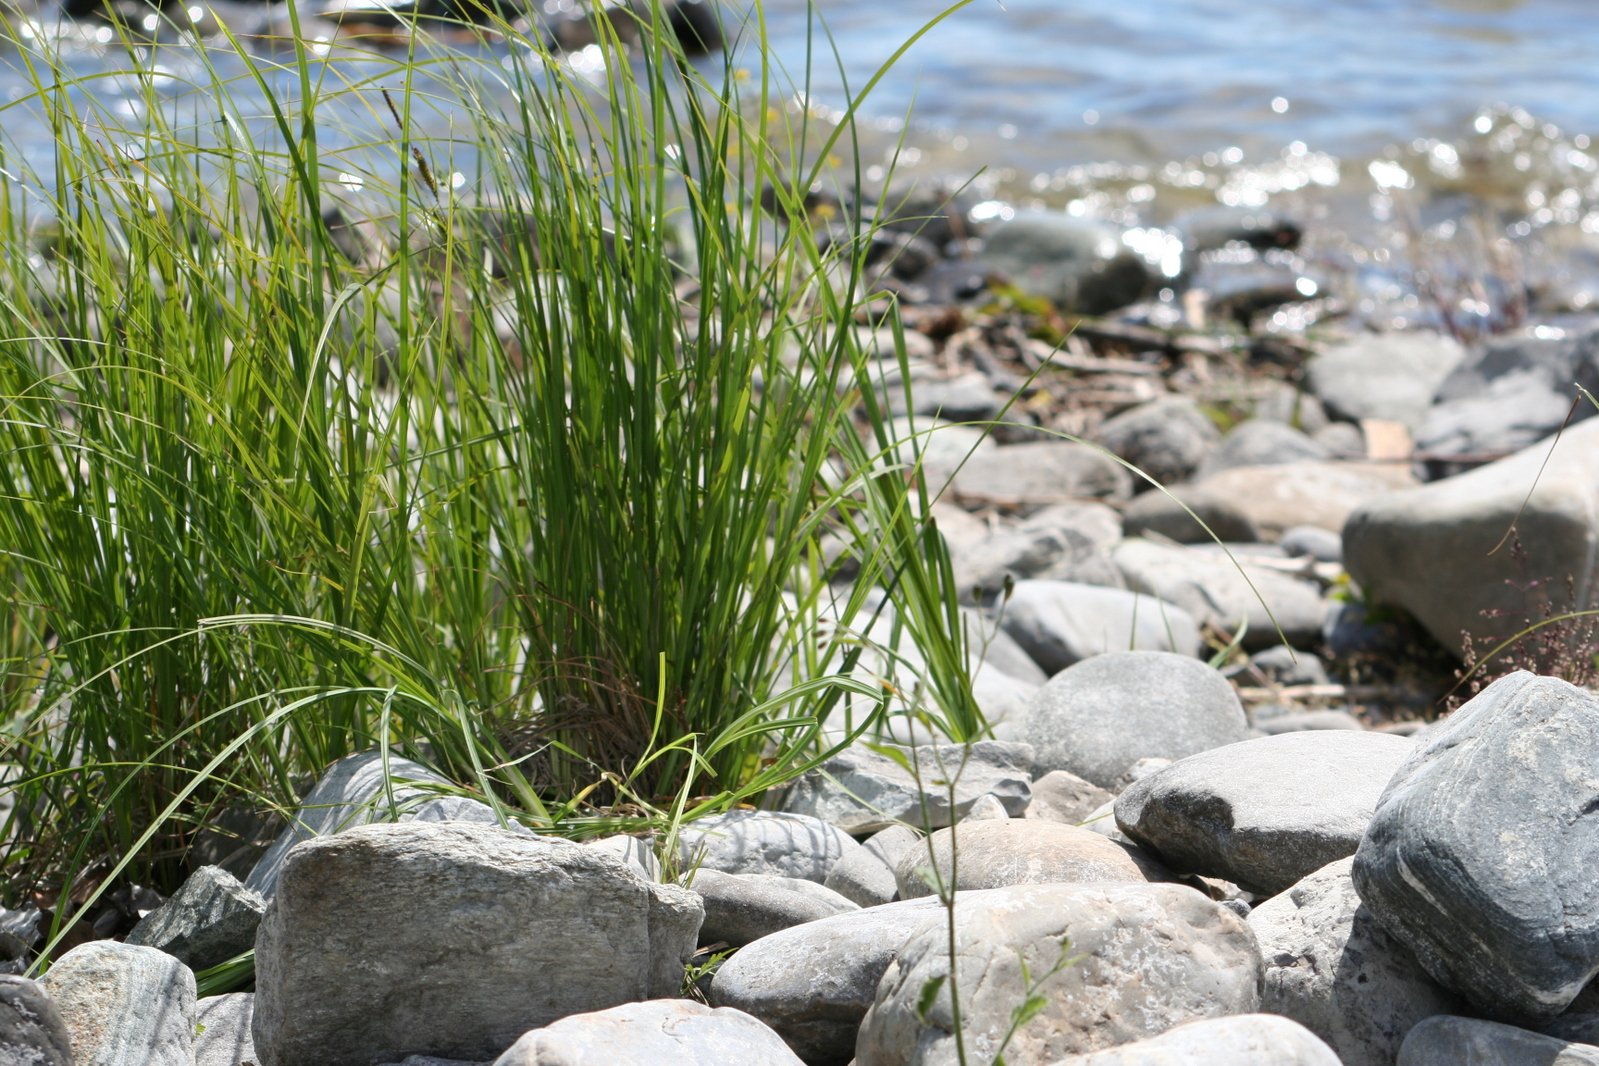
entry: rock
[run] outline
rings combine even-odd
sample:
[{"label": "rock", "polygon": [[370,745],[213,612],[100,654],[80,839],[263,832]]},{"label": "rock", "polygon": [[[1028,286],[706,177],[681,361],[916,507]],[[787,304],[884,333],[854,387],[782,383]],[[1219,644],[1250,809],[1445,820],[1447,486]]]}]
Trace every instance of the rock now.
[{"label": "rock", "polygon": [[648,880],[656,882],[661,881],[661,866],[650,840],[623,834],[619,834],[585,841],[584,846],[608,853],[620,858]]},{"label": "rock", "polygon": [[951,485],[958,499],[1036,510],[1046,506],[1084,498],[1128,499],[1133,493],[1130,474],[1105,452],[1084,444],[1054,439],[998,447],[974,453],[955,475]]},{"label": "rock", "polygon": [[945,423],[923,417],[915,419],[895,419],[891,425],[891,437],[896,443],[884,460],[889,463],[919,464],[920,475],[932,499],[945,496],[957,469],[967,462],[976,460],[998,450],[998,445],[983,428]]},{"label": "rock", "polygon": [[1244,626],[1243,647],[1258,649],[1283,640],[1296,647],[1311,646],[1320,636],[1326,611],[1317,586],[1280,572],[1253,565],[1235,553],[1233,558],[1191,547],[1158,544],[1132,538],[1119,545],[1113,556],[1131,589],[1158,597],[1188,611],[1201,625],[1212,625],[1230,634]]},{"label": "rock", "polygon": [[1050,1066],[1348,1066],[1317,1036],[1296,1022],[1269,1014],[1250,1014],[1184,1023],[1157,1036],[1097,1052],[1064,1057]]},{"label": "rock", "polygon": [[1364,724],[1347,711],[1329,709],[1324,710],[1283,713],[1268,717],[1261,717],[1258,711],[1254,726],[1267,735],[1274,735],[1298,732],[1333,730],[1345,731],[1366,729]]},{"label": "rock", "polygon": [[978,371],[971,371],[951,377],[933,377],[913,382],[908,398],[904,388],[891,388],[886,397],[891,413],[902,414],[908,409],[919,415],[942,418],[954,422],[991,420],[999,414],[1004,402],[986,375]]},{"label": "rock", "polygon": [[1418,1023],[1406,1037],[1400,1050],[1396,1066],[1568,1066],[1599,1066],[1599,1046],[1568,1042],[1504,1024],[1467,1017],[1437,1016]]},{"label": "rock", "polygon": [[128,944],[154,947],[166,952],[194,970],[203,970],[227,961],[253,948],[256,929],[266,908],[266,901],[219,867],[205,866],[195,871],[166,903],[140,920],[124,940]]},{"label": "rock", "polygon": [[1106,224],[1048,211],[1021,211],[997,225],[990,231],[980,259],[988,270],[998,272],[1022,292],[1051,301],[1059,310],[1101,315],[1141,299],[1153,281],[1147,264],[1123,243],[1120,231]]},{"label": "rock", "polygon": [[984,794],[975,802],[965,816],[960,819],[961,824],[984,821],[1004,821],[1009,820],[1011,816],[1000,801],[993,794]]},{"label": "rock", "polygon": [[701,898],[706,916],[699,933],[701,944],[723,943],[737,948],[781,929],[858,909],[858,905],[836,892],[814,882],[792,878],[755,874],[728,874],[716,870],[702,869],[694,872],[687,886]]},{"label": "rock", "polygon": [[1549,1018],[1564,1010],[1599,970],[1599,883],[1591,874],[1599,855],[1599,806],[1593,752],[1599,748],[1599,698],[1558,680],[1518,671],[1494,682],[1419,741],[1386,789],[1355,858],[1353,878],[1362,899],[1387,929],[1410,948],[1436,980],[1467,997],[1482,1011],[1504,1017]]},{"label": "rock", "polygon": [[779,1033],[790,1048],[811,1066],[843,1066],[850,1061],[862,1019],[871,1005],[880,979],[898,950],[912,934],[929,925],[942,926],[947,912],[935,897],[876,906],[787,929],[748,944],[719,968],[711,984],[710,999],[714,1006],[730,1006],[749,1013]]},{"label": "rock", "polygon": [[1327,449],[1335,459],[1368,459],[1368,449],[1366,435],[1361,426],[1346,422],[1333,422],[1312,434],[1312,440]]},{"label": "rock", "polygon": [[1234,690],[1219,673],[1193,658],[1162,651],[1113,652],[1087,659],[1061,672],[1039,691],[1026,724],[1026,734],[1035,751],[1035,774],[1061,768],[1107,789],[1138,759],[1153,756],[1178,758],[1245,739],[1247,722]]},{"label": "rock", "polygon": [[1005,631],[1051,676],[1091,656],[1113,651],[1139,650],[1176,652],[1188,656],[1196,655],[1202,646],[1198,627],[1192,616],[1181,608],[1145,594],[1060,581],[1018,581],[1000,619]]},{"label": "rock", "polygon": [[[1105,421],[1096,432],[1097,441],[1139,469],[1147,476],[1164,485],[1188,480],[1197,470],[1210,449],[1220,441],[1221,435],[1215,424],[1190,397],[1160,397],[1123,412]],[[1136,485],[1139,490],[1149,487],[1146,481]]]},{"label": "rock", "polygon": [[192,1066],[196,988],[193,972],[169,955],[155,949],[102,940],[82,944],[59,957],[38,983],[53,1001],[69,1033],[75,1066]]},{"label": "rock", "polygon": [[1014,582],[1029,578],[1047,578],[1078,581],[1085,584],[1119,587],[1122,578],[1109,557],[1109,551],[1121,538],[1121,520],[1110,508],[1098,503],[1073,503],[1048,507],[1015,526],[1006,527],[950,551],[957,589],[964,601],[990,605],[1002,594],[1007,578]]},{"label": "rock", "polygon": [[494,1062],[493,1066],[699,1066],[801,1066],[801,1062],[776,1033],[748,1014],[726,1007],[715,1009],[686,1000],[658,1000],[621,1005],[607,1010],[570,1016],[546,1027],[529,1031]]},{"label": "rock", "polygon": [[1493,338],[1469,354],[1438,387],[1432,407],[1415,435],[1418,450],[1446,454],[1501,454],[1522,449],[1559,429],[1569,414],[1573,421],[1584,420],[1596,412],[1586,401],[1571,408],[1577,394],[1574,383],[1594,394],[1599,388],[1599,331],[1592,328],[1559,336],[1543,337],[1530,333]]},{"label": "rock", "polygon": [[1277,538],[1293,526],[1309,526],[1328,531],[1341,531],[1351,512],[1369,501],[1418,485],[1407,464],[1364,462],[1308,460],[1269,466],[1238,467],[1212,474],[1196,485],[1196,490],[1227,500],[1266,538]]},{"label": "rock", "polygon": [[1147,492],[1135,498],[1124,513],[1124,530],[1129,537],[1151,533],[1182,544],[1211,542],[1218,538],[1225,542],[1250,542],[1262,539],[1259,530],[1236,498],[1227,492],[1218,492],[1196,485],[1175,485],[1162,492]]},{"label": "rock", "polygon": [[1345,1066],[1391,1066],[1406,1035],[1415,1024],[1436,1014],[1457,1013],[1464,1004],[1436,984],[1405,947],[1388,935],[1356,894],[1350,871],[1353,860],[1346,857],[1313,872],[1282,893],[1257,905],[1248,916],[1266,965],[1261,1009],[1298,1021],[1330,1045]]},{"label": "rock", "polygon": [[949,886],[953,866],[956,892],[1007,887],[1024,884],[1104,882],[1144,882],[1166,877],[1159,864],[1088,829],[1039,819],[1003,821],[969,822],[933,833],[924,846],[905,850],[895,870],[900,899],[910,899],[935,894],[930,871],[936,870],[939,883]]},{"label": "rock", "polygon": [[1297,685],[1326,685],[1330,680],[1325,668],[1317,657],[1307,652],[1296,652],[1281,645],[1276,645],[1256,653],[1250,657],[1248,669],[1244,673],[1245,677],[1261,679],[1272,685],[1290,686]]},{"label": "rock", "polygon": [[50,995],[38,983],[18,975],[0,973],[0,1062],[17,1066],[73,1066],[74,1060],[70,1032]]},{"label": "rock", "polygon": [[694,866],[726,872],[772,874],[823,883],[834,864],[860,847],[846,832],[815,817],[800,814],[744,810],[701,818],[683,826],[678,835],[680,861],[686,866]]},{"label": "rock", "polygon": [[[1584,609],[1592,599],[1595,561],[1599,558],[1599,420],[1567,428],[1552,451],[1547,440],[1498,462],[1412,491],[1373,498],[1354,511],[1343,529],[1345,566],[1370,601],[1401,607],[1417,618],[1440,643],[1459,654],[1467,632],[1480,648],[1517,631],[1529,621],[1541,617],[1552,590],[1561,594],[1553,609]],[[1520,555],[1505,548],[1490,554],[1514,522],[1522,548]],[[1564,603],[1565,580],[1569,576],[1575,584],[1575,602]]]},{"label": "rock", "polygon": [[1196,474],[1201,480],[1224,470],[1241,467],[1281,465],[1298,461],[1329,459],[1330,453],[1303,432],[1283,422],[1257,418],[1244,421],[1233,427],[1208,454]]},{"label": "rock", "polygon": [[1413,740],[1374,732],[1319,731],[1263,737],[1191,755],[1131,786],[1115,803],[1116,820],[1122,831],[1178,870],[1225,878],[1270,896],[1330,862],[1354,854],[1386,784],[1414,748]]},{"label": "rock", "polygon": [[522,837],[495,828],[462,823],[362,826],[296,846],[283,866],[277,893],[257,935],[254,1040],[264,1066],[295,1066],[304,1062],[357,1066],[419,1054],[483,1060],[502,1052],[527,1030],[572,1014],[645,998],[677,994],[703,916],[698,898],[686,889],[648,882],[620,858],[561,840]]},{"label": "rock", "polygon": [[[897,761],[862,745],[846,749],[794,782],[782,804],[782,810],[821,819],[849,833],[873,832],[901,822],[927,829],[941,828],[964,816],[978,799],[989,794],[1000,800],[1006,810],[1020,816],[1029,804],[1033,750],[1024,744],[984,740],[971,745],[924,745],[913,748],[895,747],[917,773],[913,774]],[[954,789],[952,806],[949,787]]]},{"label": "rock", "polygon": [[1329,417],[1316,395],[1299,390],[1289,382],[1269,382],[1266,391],[1257,398],[1251,414],[1253,419],[1274,421],[1285,424],[1313,437],[1329,425]]},{"label": "rock", "polygon": [[[958,895],[956,942],[952,950],[943,924],[919,931],[903,946],[885,972],[855,1045],[857,1066],[941,1066],[957,1062],[948,975],[951,953],[959,959],[960,1014],[966,1047],[993,1053],[1011,1025],[1014,1010],[1027,998],[1029,979],[1040,982],[1044,1005],[1036,1016],[1018,1029],[1005,1051],[1009,1062],[1047,1064],[1065,1055],[1101,1049],[1157,1034],[1185,1021],[1251,1012],[1257,1008],[1262,965],[1252,934],[1240,918],[1192,889],[1176,885],[1049,884]],[[942,977],[946,979],[924,1012],[925,988]]]},{"label": "rock", "polygon": [[1033,797],[1025,814],[1025,818],[1034,818],[1071,824],[1079,824],[1089,817],[1100,807],[1114,799],[1111,793],[1065,770],[1054,770],[1033,781]]},{"label": "rock", "polygon": [[1426,418],[1437,390],[1467,355],[1459,343],[1446,335],[1418,332],[1360,335],[1326,348],[1309,360],[1305,367],[1307,381],[1332,415],[1355,422],[1372,419],[1400,422],[1414,432]]},{"label": "rock", "polygon": [[[302,841],[377,821],[397,821],[421,803],[440,797],[414,784],[445,785],[445,779],[413,761],[392,755],[386,762],[393,785],[391,793],[384,787],[384,762],[380,751],[354,753],[332,764],[304,799],[290,826],[282,832],[245,879],[245,886],[270,901],[282,865],[289,850]],[[387,807],[391,794],[394,806]]]},{"label": "rock", "polygon": [[824,885],[864,908],[876,906],[892,901],[897,893],[895,869],[901,856],[907,849],[920,846],[921,837],[907,826],[891,826],[866,839],[861,850],[846,855],[830,871]]},{"label": "rock", "polygon": [[257,1061],[252,1034],[254,1007],[254,993],[231,993],[198,1000],[196,1010],[196,1033],[194,1043],[195,1066],[243,1066]]},{"label": "rock", "polygon": [[1286,553],[1291,556],[1307,556],[1318,561],[1338,563],[1342,561],[1342,541],[1341,534],[1342,522],[1336,527],[1323,528],[1309,525],[1297,525],[1284,530],[1279,542]]},{"label": "rock", "polygon": [[1299,245],[1303,228],[1296,222],[1259,209],[1221,205],[1214,205],[1185,212],[1174,221],[1173,228],[1182,240],[1185,256],[1194,256],[1207,251],[1220,250],[1232,244],[1242,244],[1261,252],[1274,249],[1292,250]]}]

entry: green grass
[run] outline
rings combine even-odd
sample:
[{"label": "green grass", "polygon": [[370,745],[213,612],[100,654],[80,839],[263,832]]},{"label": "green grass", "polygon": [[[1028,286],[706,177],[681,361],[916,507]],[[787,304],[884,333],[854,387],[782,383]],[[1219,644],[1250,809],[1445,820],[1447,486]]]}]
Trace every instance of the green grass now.
[{"label": "green grass", "polygon": [[[857,185],[851,123],[818,128],[778,71],[757,9],[706,75],[648,18],[629,47],[604,18],[594,22],[605,72],[596,85],[506,25],[507,45],[452,53],[437,45],[368,60],[344,80],[300,39],[264,56],[236,44],[197,83],[216,115],[181,123],[154,78],[139,74],[143,116],[129,132],[37,41],[14,41],[35,95],[0,109],[43,108],[54,142],[53,171],[31,172],[14,151],[0,157],[12,194],[0,209],[0,583],[7,609],[0,635],[0,764],[13,765],[15,808],[0,837],[0,902],[136,880],[170,890],[186,874],[193,835],[223,807],[284,808],[334,758],[378,745],[420,760],[518,821],[573,835],[675,821],[752,799],[825,757],[824,722],[874,729],[887,689],[855,667],[856,647],[828,635],[866,629],[876,588],[928,669],[887,681],[955,740],[981,735],[948,559],[930,522],[913,446],[892,439],[873,361],[852,327],[868,300],[863,239],[819,248],[803,206],[814,182]],[[821,550],[823,534],[843,536],[859,576],[830,586]],[[373,222],[347,225],[354,185]]]}]

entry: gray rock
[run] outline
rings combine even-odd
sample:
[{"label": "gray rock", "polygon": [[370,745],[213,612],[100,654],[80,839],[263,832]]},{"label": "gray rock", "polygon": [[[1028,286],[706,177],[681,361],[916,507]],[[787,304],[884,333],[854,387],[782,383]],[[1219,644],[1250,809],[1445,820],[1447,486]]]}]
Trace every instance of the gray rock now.
[{"label": "gray rock", "polygon": [[194,872],[165,904],[141,919],[125,938],[125,943],[157,948],[175,957],[194,970],[202,970],[220,964],[253,948],[256,929],[266,908],[266,901],[218,866],[204,866]]},{"label": "gray rock", "polygon": [[1352,859],[1344,858],[1315,871],[1284,892],[1257,905],[1248,916],[1267,967],[1261,1009],[1293,1019],[1327,1042],[1346,1066],[1391,1066],[1407,1033],[1417,1023],[1436,1014],[1458,1013],[1464,1004],[1435,983],[1405,947],[1389,936],[1358,898],[1350,874]]},{"label": "gray rock", "polygon": [[914,419],[895,419],[891,426],[891,435],[896,444],[885,460],[907,465],[918,464],[922,480],[929,490],[930,497],[936,498],[943,494],[958,469],[967,463],[996,451],[999,447],[984,428],[946,423],[924,417]]},{"label": "gray rock", "polygon": [[1250,1014],[1185,1023],[1157,1036],[1097,1052],[1070,1056],[1056,1061],[1050,1066],[1348,1066],[1316,1035],[1294,1021],[1270,1014]]},{"label": "gray rock", "polygon": [[1178,870],[1226,878],[1254,891],[1273,895],[1330,862],[1354,854],[1387,783],[1415,747],[1410,739],[1374,732],[1317,731],[1263,737],[1192,755],[1131,786],[1115,803],[1116,820],[1122,831]]},{"label": "gray rock", "polygon": [[701,898],[705,915],[699,934],[701,944],[723,943],[733,947],[739,947],[776,931],[841,913],[858,910],[859,906],[840,894],[817,883],[793,878],[754,874],[728,874],[717,870],[701,869],[694,872],[687,886]]},{"label": "gray rock", "polygon": [[1054,439],[999,447],[974,453],[952,480],[957,499],[1035,509],[1080,498],[1126,499],[1132,495],[1131,475],[1111,457],[1095,447]]},{"label": "gray rock", "polygon": [[[996,671],[1016,680],[1026,687],[1035,688],[1047,681],[1048,676],[1022,647],[1001,628],[997,621],[984,612],[968,608],[962,608],[962,619],[968,644],[968,662],[979,674]],[[980,678],[974,676],[974,686]]]},{"label": "gray rock", "polygon": [[[1541,617],[1552,591],[1559,595],[1552,607],[1561,611],[1587,608],[1593,596],[1594,568],[1599,556],[1599,420],[1567,428],[1552,451],[1547,440],[1500,461],[1415,490],[1372,499],[1353,512],[1343,530],[1345,566],[1371,601],[1404,608],[1443,645],[1459,653],[1467,632],[1480,648],[1519,630],[1526,622]],[[1514,522],[1523,550],[1521,558],[1504,548],[1490,554]],[[1565,578],[1575,582],[1575,602],[1565,603]]]},{"label": "gray rock", "polygon": [[69,1033],[75,1066],[193,1066],[196,985],[192,970],[160,950],[101,940],[82,944],[60,957],[38,983],[53,1000]]},{"label": "gray rock", "polygon": [[1269,717],[1256,716],[1255,727],[1267,735],[1311,731],[1334,730],[1348,731],[1365,729],[1364,724],[1346,710],[1327,709],[1323,710],[1284,713]]},{"label": "gray rock", "polygon": [[1243,676],[1262,679],[1272,685],[1324,685],[1330,682],[1325,668],[1317,657],[1307,652],[1296,652],[1281,645],[1276,645],[1256,653],[1250,657],[1248,669]]},{"label": "gray rock", "polygon": [[1459,343],[1448,336],[1430,333],[1363,334],[1324,349],[1305,364],[1307,382],[1333,415],[1353,421],[1375,419],[1400,422],[1414,432],[1425,420],[1437,390],[1467,355]]},{"label": "gray rock", "polygon": [[493,1066],[729,1066],[801,1066],[801,1062],[776,1033],[748,1014],[726,1007],[715,1009],[686,1000],[658,1000],[619,1006],[607,1010],[570,1016],[543,1028],[528,1032],[494,1062]]},{"label": "gray rock", "polygon": [[1130,846],[1137,846],[1118,828],[1114,815],[1114,800],[1110,800],[1092,812],[1080,823],[1082,827],[1119,843]]},{"label": "gray rock", "polygon": [[1467,1017],[1437,1016],[1421,1022],[1412,1029],[1401,1046],[1396,1066],[1599,1066],[1599,1046],[1571,1043],[1504,1024]]},{"label": "gray rock", "polygon": [[1135,498],[1124,513],[1124,531],[1130,537],[1151,533],[1182,544],[1210,542],[1217,538],[1225,542],[1250,542],[1261,540],[1260,531],[1232,494],[1194,485],[1169,486],[1166,491],[1147,492]]},{"label": "gray rock", "polygon": [[661,881],[661,866],[650,841],[625,834],[619,834],[585,841],[585,846],[612,854],[622,859],[648,880]]},{"label": "gray rock", "polygon": [[1180,607],[1145,594],[1059,581],[1019,581],[1000,619],[1005,631],[1051,676],[1080,661],[1105,652],[1133,650],[1169,651],[1191,656],[1198,653],[1202,642],[1194,617]]},{"label": "gray rock", "polygon": [[1033,796],[1024,817],[1079,825],[1099,808],[1113,800],[1113,795],[1108,791],[1064,770],[1053,770],[1033,782]]},{"label": "gray rock", "polygon": [[[1186,481],[1193,475],[1211,448],[1220,441],[1221,435],[1215,424],[1192,399],[1185,397],[1161,397],[1125,411],[1107,420],[1100,426],[1096,435],[1099,442],[1161,484]],[[1138,488],[1148,487],[1145,481]]]},{"label": "gray rock", "polygon": [[1245,739],[1247,722],[1234,690],[1218,672],[1191,657],[1163,652],[1113,652],[1087,659],[1059,673],[1039,692],[1027,721],[1026,737],[1034,745],[1036,774],[1060,768],[1107,789],[1139,759],[1152,756],[1178,758]]},{"label": "gray rock", "polygon": [[1328,426],[1329,419],[1324,407],[1316,396],[1298,389],[1288,382],[1274,382],[1257,398],[1251,414],[1256,419],[1280,422],[1313,436]]},{"label": "gray rock", "polygon": [[1003,527],[950,551],[957,589],[964,602],[991,604],[1002,594],[1007,579],[1017,581],[1029,578],[1050,578],[1117,587],[1121,582],[1120,575],[1110,560],[1109,551],[1121,537],[1121,519],[1107,506],[1096,503],[1073,503],[1050,506],[1019,523]]},{"label": "gray rock", "polygon": [[1233,427],[1208,454],[1197,473],[1200,480],[1221,471],[1238,467],[1279,465],[1305,460],[1324,460],[1330,458],[1330,452],[1303,432],[1279,421],[1257,418],[1244,421]]},{"label": "gray rock", "polygon": [[993,794],[984,794],[975,802],[965,816],[960,819],[961,824],[983,821],[1004,821],[1009,820],[1011,816],[1000,801]]},{"label": "gray rock", "polygon": [[1312,440],[1326,448],[1335,459],[1365,459],[1368,452],[1365,434],[1360,426],[1347,422],[1333,422],[1312,434]]},{"label": "gray rock", "polygon": [[1418,482],[1407,464],[1393,463],[1306,460],[1271,466],[1238,467],[1207,476],[1195,489],[1229,501],[1266,538],[1276,538],[1298,525],[1340,532],[1351,513],[1366,502],[1417,486]]},{"label": "gray rock", "polygon": [[1119,545],[1113,556],[1131,589],[1152,595],[1183,608],[1202,625],[1213,625],[1230,634],[1246,626],[1242,645],[1247,648],[1261,648],[1285,639],[1293,646],[1308,646],[1319,638],[1326,612],[1319,588],[1309,582],[1251,564],[1241,557],[1232,558],[1191,547],[1164,545],[1132,538]]},{"label": "gray rock", "polygon": [[681,863],[731,873],[755,873],[794,877],[823,883],[832,867],[841,859],[861,846],[844,831],[809,815],[777,812],[739,810],[701,818],[681,828],[678,838]]},{"label": "gray rock", "polygon": [[957,422],[990,420],[997,416],[1003,406],[1003,400],[987,376],[979,371],[971,371],[948,377],[935,377],[913,382],[910,392],[908,408],[906,392],[901,388],[890,389],[887,397],[889,409],[897,415],[908,409],[919,415],[938,417]]},{"label": "gray rock", "polygon": [[934,883],[952,885],[957,892],[1008,887],[1025,884],[1105,882],[1139,883],[1164,878],[1165,872],[1156,862],[1085,828],[1037,819],[969,822],[933,833],[922,847],[906,849],[896,867],[896,878],[901,900],[935,894]]},{"label": "gray rock", "polygon": [[1318,561],[1338,563],[1342,561],[1341,525],[1336,529],[1305,525],[1292,526],[1284,531],[1279,542],[1289,556],[1307,556]]},{"label": "gray rock", "polygon": [[252,1031],[254,1008],[254,993],[231,993],[198,1000],[196,1010],[196,1033],[194,1043],[195,1066],[243,1066],[257,1062]]},{"label": "gray rock", "polygon": [[357,1066],[419,1054],[485,1059],[501,1052],[525,1031],[571,1014],[677,992],[703,916],[698,897],[683,888],[649,883],[620,858],[565,841],[522,837],[496,828],[460,823],[362,826],[297,846],[290,854],[257,940],[254,1038],[263,1066],[295,1066],[304,1062]]},{"label": "gray rock", "polygon": [[73,1066],[73,1052],[70,1033],[50,995],[37,983],[19,975],[3,974],[0,978],[0,1063],[18,1066]]},{"label": "gray rock", "polygon": [[[967,1048],[996,1051],[1032,981],[1042,981],[1043,1009],[1016,1032],[1005,1052],[1009,1062],[1042,1063],[1155,1035],[1185,1021],[1251,1012],[1258,1007],[1262,963],[1252,935],[1242,919],[1192,889],[1176,885],[1050,884],[975,892],[957,897],[956,942],[952,949],[943,925],[918,931],[900,950],[884,974],[856,1045],[857,1066],[943,1066],[956,1062],[952,1001],[947,979],[952,953],[959,959],[960,1018]],[[928,983],[947,978],[924,1012],[920,1008]]]},{"label": "gray rock", "polygon": [[902,854],[908,849],[920,845],[920,835],[905,826],[891,826],[868,838],[860,850],[846,855],[830,871],[824,885],[863,907],[877,906],[893,900],[897,893],[895,869]]},{"label": "gray rock", "polygon": [[352,754],[332,764],[304,799],[291,825],[283,831],[252,869],[244,885],[270,901],[282,865],[290,849],[302,841],[377,821],[397,821],[420,805],[439,796],[422,786],[446,786],[446,780],[414,761],[392,755],[387,761],[388,774],[393,783],[392,791],[384,788],[384,762],[378,750]]},{"label": "gray rock", "polygon": [[971,745],[925,745],[897,749],[915,773],[888,756],[862,746],[849,748],[793,782],[781,806],[784,811],[818,818],[850,833],[871,833],[894,824],[907,823],[924,829],[941,828],[966,815],[977,799],[990,794],[1016,815],[1023,814],[1030,799],[1032,749],[1024,744],[982,740]]},{"label": "gray rock", "polygon": [[1599,970],[1599,883],[1591,874],[1599,860],[1599,803],[1595,802],[1594,750],[1599,749],[1599,699],[1564,682],[1519,671],[1494,682],[1421,740],[1385,791],[1356,856],[1352,876],[1362,899],[1387,929],[1408,946],[1434,977],[1490,1015],[1548,1019],[1564,1010]]},{"label": "gray rock", "polygon": [[[947,912],[935,897],[876,906],[783,930],[749,944],[722,965],[713,980],[709,997],[713,1005],[734,1007],[752,1015],[779,1033],[790,1048],[811,1066],[843,1066],[850,1061],[862,1019],[872,1003],[880,980],[895,954],[911,935],[929,925],[942,925]],[[959,897],[964,902],[979,894],[973,893]]]},{"label": "gray rock", "polygon": [[1108,224],[1048,211],[1022,211],[994,227],[989,233],[980,259],[986,270],[997,271],[1023,292],[1049,300],[1059,309],[1097,315],[1125,306],[1142,297],[1152,282],[1149,266],[1122,242],[1120,231]]}]

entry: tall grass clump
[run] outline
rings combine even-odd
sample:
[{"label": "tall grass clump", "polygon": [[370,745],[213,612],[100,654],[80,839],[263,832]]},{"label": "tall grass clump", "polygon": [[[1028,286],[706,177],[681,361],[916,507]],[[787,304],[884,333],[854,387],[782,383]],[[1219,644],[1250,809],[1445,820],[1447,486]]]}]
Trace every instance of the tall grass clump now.
[{"label": "tall grass clump", "polygon": [[[116,112],[35,37],[13,41],[34,92],[0,111],[41,116],[54,150],[45,168],[7,148],[0,231],[0,587],[6,596],[0,749],[15,799],[2,833],[0,903],[30,892],[58,909],[122,878],[170,889],[189,869],[194,838],[226,810],[283,810],[333,758],[375,746],[420,760],[509,817],[558,833],[664,823],[750,799],[820,760],[829,746],[877,725],[888,693],[907,693],[956,740],[981,733],[948,563],[914,470],[917,444],[893,438],[877,361],[856,336],[868,299],[862,239],[819,243],[805,209],[814,183],[854,184],[851,121],[819,128],[777,72],[758,9],[727,31],[738,46],[696,67],[653,7],[593,19],[595,43],[576,64],[502,23],[502,42],[454,51],[419,34],[409,53],[342,57],[307,39],[213,49],[189,43],[185,94],[126,28],[133,99]],[[881,610],[917,649],[918,677],[866,675],[857,639]],[[840,537],[857,575],[830,583],[822,539]]]}]

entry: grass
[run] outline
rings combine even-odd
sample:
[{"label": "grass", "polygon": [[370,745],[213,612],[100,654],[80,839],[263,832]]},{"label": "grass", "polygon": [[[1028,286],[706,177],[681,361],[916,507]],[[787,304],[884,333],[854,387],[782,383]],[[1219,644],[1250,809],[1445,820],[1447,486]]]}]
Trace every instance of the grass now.
[{"label": "grass", "polygon": [[[582,70],[501,21],[492,48],[421,43],[343,69],[300,33],[269,48],[183,46],[194,93],[175,107],[165,75],[127,27],[131,122],[35,37],[11,40],[33,92],[0,110],[43,114],[54,149],[44,169],[1,142],[0,257],[0,655],[0,763],[11,768],[15,804],[0,835],[0,901],[41,900],[61,932],[111,885],[131,879],[170,891],[190,870],[193,838],[225,808],[282,809],[334,758],[377,745],[423,762],[516,821],[572,835],[669,824],[756,798],[837,749],[828,722],[875,730],[888,692],[911,690],[943,734],[960,741],[981,735],[950,567],[915,470],[917,442],[896,441],[880,393],[883,368],[853,329],[867,304],[868,217],[858,240],[819,245],[804,211],[813,185],[861,186],[850,139],[860,91],[837,126],[818,126],[780,73],[757,5],[720,61],[696,68],[653,7],[620,34],[613,16],[593,19],[596,42]],[[918,678],[864,676],[847,633],[864,631],[880,609],[927,667]],[[827,581],[822,537],[839,535],[859,569],[846,585]]]}]

